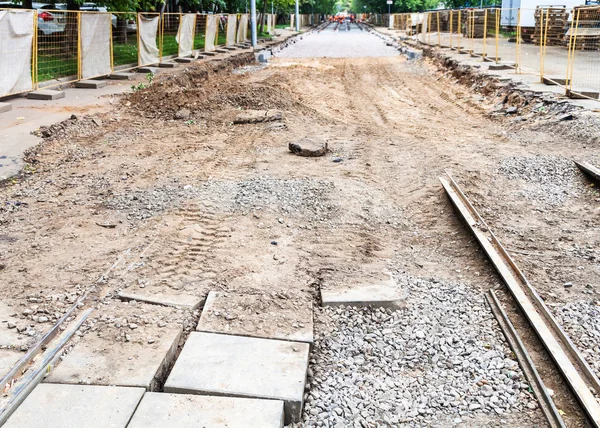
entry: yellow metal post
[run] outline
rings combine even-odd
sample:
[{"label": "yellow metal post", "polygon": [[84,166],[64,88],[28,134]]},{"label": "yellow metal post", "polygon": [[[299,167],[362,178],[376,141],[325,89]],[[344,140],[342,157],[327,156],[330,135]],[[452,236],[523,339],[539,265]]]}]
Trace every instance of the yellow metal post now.
[{"label": "yellow metal post", "polygon": [[496,30],[495,39],[495,60],[497,64],[499,61],[499,37],[500,25],[501,9],[497,9],[495,10],[496,14],[496,19],[495,32]]},{"label": "yellow metal post", "polygon": [[[549,13],[550,9],[547,8],[546,12],[546,16],[545,23],[542,19],[542,38],[540,42],[540,82],[543,83],[544,77],[545,56],[546,52],[547,35],[548,29]],[[541,15],[543,16],[543,10]]]},{"label": "yellow metal post", "polygon": [[110,64],[111,72],[114,72],[114,57],[113,48],[114,50],[113,41],[113,33],[112,24],[110,20],[109,19],[109,24],[110,44]]},{"label": "yellow metal post", "polygon": [[453,40],[453,11],[452,9],[449,13],[449,46],[451,50],[453,46],[452,38]]},{"label": "yellow metal post", "polygon": [[575,50],[578,32],[579,24],[580,13],[580,9],[577,9],[577,14],[574,18],[571,25],[571,31],[569,45],[569,52],[567,68],[567,75],[565,85],[566,89],[566,93],[568,96],[568,92],[572,90],[573,72],[574,64]]},{"label": "yellow metal post", "polygon": [[462,44],[462,27],[461,16],[461,12],[459,9],[457,19],[457,52],[459,53],[461,52]]},{"label": "yellow metal post", "polygon": [[141,62],[140,50],[140,13],[138,13],[136,14],[137,26],[137,30],[136,35],[137,41],[138,61],[138,65],[143,65],[139,63]]},{"label": "yellow metal post", "polygon": [[77,22],[77,69],[78,67],[77,76],[78,80],[82,80],[82,49],[81,42],[82,44],[81,33],[81,12],[76,12]]},{"label": "yellow metal post", "polygon": [[518,12],[518,17],[516,41],[516,53],[515,57],[516,61],[515,68],[515,73],[520,73],[521,55],[521,48],[520,50],[521,44],[521,10],[519,7]]},{"label": "yellow metal post", "polygon": [[483,37],[483,38],[482,58],[486,58],[486,51],[487,31],[487,25],[488,11],[486,8],[484,11],[484,18]]}]

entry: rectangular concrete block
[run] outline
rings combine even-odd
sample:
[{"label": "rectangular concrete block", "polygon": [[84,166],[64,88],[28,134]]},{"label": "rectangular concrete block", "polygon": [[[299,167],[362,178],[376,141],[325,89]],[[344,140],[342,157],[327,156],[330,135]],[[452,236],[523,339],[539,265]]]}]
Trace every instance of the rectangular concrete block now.
[{"label": "rectangular concrete block", "polygon": [[164,377],[168,368],[174,359],[182,331],[180,326],[167,326],[160,328],[156,326],[137,326],[134,331],[130,326],[124,325],[124,333],[131,337],[129,341],[116,341],[112,339],[105,339],[93,334],[86,334],[74,348],[46,379],[47,383],[74,384],[109,385],[140,387],[150,391],[156,390]]},{"label": "rectangular concrete block", "polygon": [[567,85],[568,80],[564,77],[555,77],[549,76],[543,78],[543,83],[549,86],[564,85],[562,86]]},{"label": "rectangular concrete block", "polygon": [[313,343],[313,312],[312,303],[301,296],[289,296],[284,299],[265,294],[261,295],[239,294],[211,291],[207,298],[197,327],[197,331],[225,334],[300,342]]},{"label": "rectangular concrete block", "polygon": [[0,113],[7,112],[11,110],[12,109],[12,105],[10,103],[0,102]]},{"label": "rectangular concrete block", "polygon": [[164,392],[175,393],[284,400],[285,424],[300,421],[301,417],[309,353],[309,344],[301,343],[206,333],[192,332],[182,350],[164,386]]},{"label": "rectangular concrete block", "polygon": [[507,64],[491,64],[488,69],[493,71],[504,70],[510,70],[515,68]]},{"label": "rectangular concrete block", "polygon": [[65,97],[65,92],[56,90],[37,90],[39,91],[34,91],[27,94],[27,99],[42,100],[55,100],[60,99]]},{"label": "rectangular concrete block", "polygon": [[39,384],[9,418],[3,428],[31,428],[50,427],[73,428],[125,428],[128,424],[145,391],[143,388],[134,388],[107,386]]},{"label": "rectangular concrete block", "polygon": [[178,64],[173,62],[162,62],[157,65],[161,68],[174,68],[178,66]]},{"label": "rectangular concrete block", "polygon": [[102,88],[107,86],[107,82],[103,80],[82,80],[74,83],[76,88],[87,89],[97,89]]},{"label": "rectangular concrete block", "polygon": [[176,58],[173,60],[179,63],[191,63],[195,61],[195,59],[193,58],[182,57],[180,58]]},{"label": "rectangular concrete block", "polygon": [[483,58],[484,62],[494,62],[499,61],[502,59],[499,57],[497,58],[492,56],[488,57],[487,56]]},{"label": "rectangular concrete block", "polygon": [[237,47],[235,46],[225,46],[224,49],[231,51],[237,50]]},{"label": "rectangular concrete block", "polygon": [[117,72],[107,76],[112,80],[130,80],[134,77],[134,73],[128,72]]},{"label": "rectangular concrete block", "polygon": [[136,69],[136,72],[140,73],[149,74],[147,73],[158,74],[160,71],[158,67],[143,66],[145,67],[140,67]]},{"label": "rectangular concrete block", "polygon": [[204,298],[186,294],[166,293],[150,289],[149,292],[145,292],[145,290],[137,292],[122,291],[118,293],[119,298],[126,301],[134,300],[158,305],[167,306],[183,309],[196,309],[204,302]]},{"label": "rectangular concrete block", "polygon": [[214,51],[217,53],[229,53],[229,51],[227,49],[219,48]]},{"label": "rectangular concrete block", "polygon": [[129,428],[163,428],[167,427],[188,428],[206,427],[211,428],[283,428],[284,419],[283,402],[278,400],[268,400],[179,394],[157,393],[146,393],[143,398],[128,427]]},{"label": "rectangular concrete block", "polygon": [[379,307],[400,308],[405,304],[401,290],[393,278],[383,281],[374,281],[370,283],[348,284],[341,286],[339,285],[333,288],[321,288],[321,297],[323,306],[368,306]]},{"label": "rectangular concrete block", "polygon": [[203,51],[203,55],[208,56],[215,56],[216,54],[216,52],[205,51],[204,53]]}]

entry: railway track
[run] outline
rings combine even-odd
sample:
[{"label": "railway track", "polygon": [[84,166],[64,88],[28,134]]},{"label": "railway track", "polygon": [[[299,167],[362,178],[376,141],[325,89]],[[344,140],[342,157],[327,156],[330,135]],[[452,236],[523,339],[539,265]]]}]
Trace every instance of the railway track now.
[{"label": "railway track", "polygon": [[[439,178],[452,203],[483,249],[507,286],[511,294],[553,361],[593,426],[600,426],[600,405],[595,396],[600,390],[600,382],[572,341],[558,323],[536,291],[529,282],[498,239],[490,229],[449,172],[446,176]],[[554,406],[548,403],[546,390],[540,380],[530,379],[532,383],[537,385],[538,398],[543,405],[544,414],[551,426],[565,426]],[[510,329],[510,323],[506,315],[502,315],[499,303],[493,294],[488,299],[502,326],[502,319],[508,321],[509,329],[504,329],[510,344],[521,342],[514,332],[512,342],[507,333]],[[525,365],[524,370],[536,378],[534,366],[527,369],[530,360],[522,351],[521,363]]]}]

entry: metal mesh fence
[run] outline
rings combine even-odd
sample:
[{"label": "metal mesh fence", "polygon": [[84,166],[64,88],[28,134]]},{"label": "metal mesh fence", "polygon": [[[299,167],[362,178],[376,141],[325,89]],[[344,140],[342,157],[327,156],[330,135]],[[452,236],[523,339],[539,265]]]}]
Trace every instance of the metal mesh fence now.
[{"label": "metal mesh fence", "polygon": [[137,18],[136,14],[124,12],[112,12],[111,16],[112,44],[112,60],[114,69],[118,69],[131,68],[137,66],[138,60],[138,45],[137,22]]},{"label": "metal mesh fence", "polygon": [[194,50],[200,50],[204,48],[205,44],[207,16],[206,14],[197,14],[196,19],[195,31],[194,36]]},{"label": "metal mesh fence", "polygon": [[46,82],[46,86],[53,86],[68,82],[72,82],[78,80],[79,36],[79,12],[49,9],[45,9],[38,13],[37,50],[37,66],[35,71],[36,81],[41,82]]},{"label": "metal mesh fence", "polygon": [[159,39],[160,39],[160,44],[159,46],[161,58],[178,56],[179,49],[179,45],[176,39],[179,28],[179,24],[181,19],[181,14],[177,13],[166,13],[162,15],[160,24],[161,28]]},{"label": "metal mesh fence", "polygon": [[568,46],[568,53],[569,65],[566,78],[569,92],[576,96],[595,99],[600,99],[600,5],[591,7],[575,7],[570,27],[565,36],[565,41]]}]

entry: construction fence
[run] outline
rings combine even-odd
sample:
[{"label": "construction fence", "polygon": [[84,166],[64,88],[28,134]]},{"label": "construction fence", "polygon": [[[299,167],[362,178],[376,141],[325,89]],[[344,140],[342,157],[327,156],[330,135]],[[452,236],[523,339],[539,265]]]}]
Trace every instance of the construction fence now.
[{"label": "construction fence", "polygon": [[[231,46],[249,40],[249,14],[212,14],[97,12],[44,9],[35,10],[13,9],[0,9],[0,98],[38,89],[42,87],[48,88],[85,79],[90,79],[108,75],[118,70],[122,71],[160,63],[166,59],[193,56],[195,52],[216,50],[218,46]],[[264,22],[264,32],[274,35],[276,15],[267,14],[259,16]]]},{"label": "construction fence", "polygon": [[580,6],[572,8],[549,6],[541,6],[534,9],[506,9],[496,8],[445,10],[420,13],[393,14],[387,16],[388,27],[398,30],[402,37],[417,41],[422,44],[446,48],[491,62],[520,74],[532,74],[539,77],[539,81],[551,85],[559,85],[565,89],[565,94],[577,98],[600,99],[600,6]]}]

